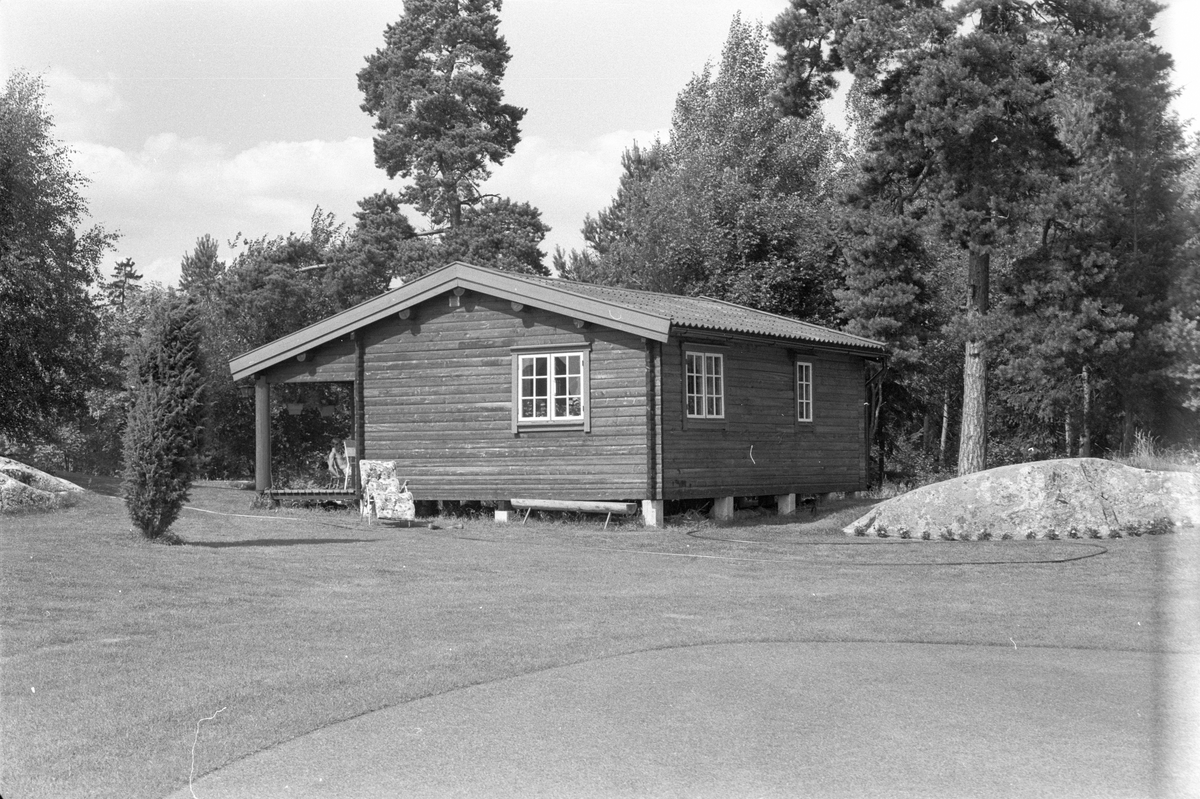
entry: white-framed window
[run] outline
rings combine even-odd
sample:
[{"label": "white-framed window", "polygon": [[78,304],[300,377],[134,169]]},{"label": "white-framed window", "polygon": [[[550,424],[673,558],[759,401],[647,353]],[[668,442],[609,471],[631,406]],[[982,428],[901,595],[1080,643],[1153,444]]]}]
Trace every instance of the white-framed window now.
[{"label": "white-framed window", "polygon": [[796,387],[797,409],[797,420],[801,422],[813,422],[813,368],[810,362],[796,362]]},{"label": "white-framed window", "polygon": [[723,355],[715,353],[697,352],[685,352],[685,394],[686,414],[688,418],[724,418],[724,378]]},{"label": "white-framed window", "polygon": [[587,353],[576,351],[558,352],[516,354],[516,421],[523,423],[582,422],[585,418]]}]

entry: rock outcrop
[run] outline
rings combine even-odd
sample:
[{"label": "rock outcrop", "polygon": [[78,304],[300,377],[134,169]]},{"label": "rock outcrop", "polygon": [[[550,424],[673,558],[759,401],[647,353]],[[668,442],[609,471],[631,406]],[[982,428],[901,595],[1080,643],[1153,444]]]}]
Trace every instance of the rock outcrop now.
[{"label": "rock outcrop", "polygon": [[1006,466],[926,486],[881,503],[843,530],[847,535],[936,539],[977,540],[1017,538],[1101,538],[1169,531],[1176,526],[1200,526],[1200,473],[1146,471],[1106,460],[1086,458],[1053,460]]},{"label": "rock outcrop", "polygon": [[83,489],[72,483],[8,458],[0,457],[0,513],[47,510],[69,506],[75,503],[82,494]]}]

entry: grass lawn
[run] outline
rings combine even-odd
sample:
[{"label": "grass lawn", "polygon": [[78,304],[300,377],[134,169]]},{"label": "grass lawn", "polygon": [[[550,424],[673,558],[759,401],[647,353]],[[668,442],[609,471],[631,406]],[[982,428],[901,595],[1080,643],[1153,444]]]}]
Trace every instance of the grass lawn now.
[{"label": "grass lawn", "polygon": [[837,532],[867,505],[828,506],[820,516],[784,523],[760,517],[723,525],[698,522],[650,532],[628,521],[601,531],[602,520],[497,525],[489,520],[441,521],[442,529],[370,527],[348,512],[250,510],[248,492],[209,487],[193,489],[193,506],[172,529],[186,546],[147,544],[135,536],[119,499],[89,492],[78,506],[55,514],[0,517],[0,660],[2,679],[0,791],[6,798],[92,796],[160,797],[187,786],[195,747],[195,776],[327,725],[411,700],[553,667],[653,649],[730,642],[919,642],[1153,652],[1161,648],[1155,582],[1169,537],[1092,541],[919,542],[848,539]]}]

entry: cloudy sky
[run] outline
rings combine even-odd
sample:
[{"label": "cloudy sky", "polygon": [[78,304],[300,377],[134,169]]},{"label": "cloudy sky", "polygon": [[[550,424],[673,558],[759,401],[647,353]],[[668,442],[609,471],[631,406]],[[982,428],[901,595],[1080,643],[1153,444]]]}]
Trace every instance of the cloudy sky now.
[{"label": "cloudy sky", "polygon": [[[92,179],[87,192],[93,220],[123,235],[105,267],[130,256],[147,278],[173,284],[183,255],[206,233],[223,242],[222,258],[235,254],[224,244],[240,232],[249,237],[304,231],[316,205],[350,222],[357,200],[390,185],[373,163],[371,118],[360,110],[356,76],[364,58],[382,45],[384,27],[401,15],[401,0],[0,0],[0,74],[21,68],[44,76],[58,137],[73,147],[75,168]],[[513,53],[504,85],[508,101],[527,108],[521,145],[490,181],[489,189],[536,205],[551,228],[544,249],[581,247],[579,232],[584,216],[605,206],[615,191],[622,148],[668,130],[675,95],[706,60],[717,60],[734,13],[769,23],[787,4],[787,0],[504,0],[501,28]],[[1176,60],[1180,116],[1200,121],[1200,54],[1192,41],[1200,27],[1200,1],[1165,0],[1169,8],[1158,19],[1159,39]]]}]

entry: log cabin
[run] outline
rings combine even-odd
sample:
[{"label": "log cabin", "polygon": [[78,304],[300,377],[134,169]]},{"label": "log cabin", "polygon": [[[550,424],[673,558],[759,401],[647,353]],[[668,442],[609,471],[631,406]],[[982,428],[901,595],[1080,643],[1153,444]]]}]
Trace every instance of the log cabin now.
[{"label": "log cabin", "polygon": [[323,381],[352,384],[357,459],[390,460],[419,500],[491,500],[504,520],[514,498],[562,503],[637,502],[649,526],[661,525],[664,500],[710,499],[717,518],[732,516],[735,497],[774,497],[781,514],[794,510],[796,496],[863,490],[868,480],[867,382],[882,369],[887,354],[879,341],[713,299],[677,296],[516,274],[456,262],[229,361],[233,379],[254,381],[256,402],[256,489],[271,491],[271,385]]}]

